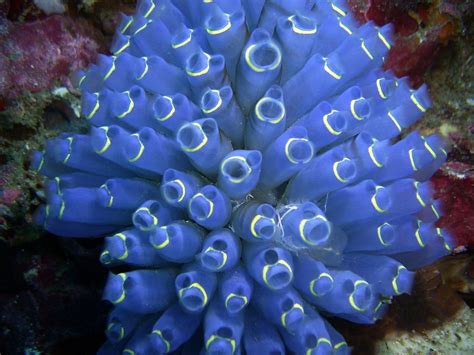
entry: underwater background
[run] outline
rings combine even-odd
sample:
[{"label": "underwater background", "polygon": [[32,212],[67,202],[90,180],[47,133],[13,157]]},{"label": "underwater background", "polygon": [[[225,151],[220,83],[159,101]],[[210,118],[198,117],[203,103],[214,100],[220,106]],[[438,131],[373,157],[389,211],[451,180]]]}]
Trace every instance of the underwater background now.
[{"label": "underwater background", "polygon": [[[60,353],[93,353],[103,341],[107,306],[100,299],[107,275],[98,260],[103,247],[99,241],[56,238],[33,226],[32,217],[34,210],[45,199],[41,192],[43,180],[29,169],[29,159],[33,150],[44,148],[45,141],[63,131],[86,131],[80,116],[80,97],[69,80],[71,74],[97,60],[97,52],[106,53],[119,18],[118,12],[133,14],[135,4],[131,2],[86,1],[82,2],[40,1],[1,1],[0,6],[2,13],[0,36],[0,160],[1,276],[0,310],[2,329],[0,351],[9,354],[29,352]],[[400,353],[400,347],[416,352],[462,353],[472,349],[472,326],[471,305],[473,267],[471,251],[473,231],[472,196],[472,142],[474,95],[472,85],[472,6],[469,2],[429,1],[379,2],[349,1],[355,16],[362,21],[370,19],[380,26],[392,21],[397,34],[385,65],[398,76],[409,76],[415,88],[424,82],[428,84],[433,107],[416,126],[425,136],[437,132],[449,140],[450,147],[447,162],[431,180],[435,187],[435,197],[443,202],[444,216],[440,223],[453,237],[454,254],[417,272],[412,295],[396,297],[383,320],[372,326],[359,326],[337,319],[332,323],[344,336],[355,353],[382,352]],[[425,338],[415,334],[429,334]]]}]

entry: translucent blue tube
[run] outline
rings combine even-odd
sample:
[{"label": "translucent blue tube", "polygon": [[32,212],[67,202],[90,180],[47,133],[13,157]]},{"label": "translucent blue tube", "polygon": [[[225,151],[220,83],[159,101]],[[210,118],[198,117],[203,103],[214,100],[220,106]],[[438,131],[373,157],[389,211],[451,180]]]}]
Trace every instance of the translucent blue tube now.
[{"label": "translucent blue tube", "polygon": [[253,300],[254,300],[254,305],[263,315],[267,320],[291,333],[293,333],[306,316],[303,304],[303,300],[297,291],[291,287],[287,288],[278,292],[276,292],[265,287],[257,286],[255,289]]},{"label": "translucent blue tube", "polygon": [[286,112],[283,99],[283,94],[281,88],[276,85],[272,85],[267,91],[263,97],[258,101],[247,122],[245,129],[245,145],[247,149],[257,149],[263,151],[271,143],[284,132],[286,123]]},{"label": "translucent blue tube", "polygon": [[125,179],[115,178],[113,179],[108,179],[104,184],[100,186],[99,193],[98,202],[104,207],[122,209],[135,209],[137,208],[148,199],[158,198],[160,194],[158,186],[142,180],[136,179]]},{"label": "translucent blue tube", "polygon": [[244,126],[244,116],[234,97],[232,89],[230,86],[225,86],[218,89],[208,89],[201,98],[200,105],[202,112],[204,116],[214,118],[219,125],[219,127],[225,135],[231,139],[233,146],[237,149],[243,146]]},{"label": "translucent blue tube", "polygon": [[276,28],[276,37],[279,41],[281,45],[283,61],[282,62],[282,73],[280,81],[282,85],[303,67],[312,50],[318,29],[317,21],[309,16],[308,17],[297,12],[288,17],[279,17]]},{"label": "translucent blue tube", "polygon": [[156,124],[167,132],[174,135],[183,124],[199,118],[200,114],[199,108],[192,103],[187,97],[179,93],[169,96],[164,96],[158,95],[154,101],[152,109],[154,118]]},{"label": "translucent blue tube", "polygon": [[252,32],[256,28],[260,18],[265,2],[265,0],[241,0],[243,8],[245,9],[246,20],[249,31]]},{"label": "translucent blue tube", "polygon": [[344,73],[344,69],[340,64],[339,60],[335,54],[327,58],[323,58],[318,54],[314,54],[307,62],[304,67],[289,80],[286,83],[283,87],[284,96],[287,113],[287,125],[291,125],[299,118],[309,111],[319,102],[326,98],[333,96],[337,88],[347,81]]},{"label": "translucent blue tube", "polygon": [[197,52],[201,50],[207,51],[208,47],[207,40],[204,32],[202,28],[194,28],[196,29],[189,28],[185,25],[181,24],[172,35],[171,44],[174,53],[180,64],[178,67],[185,68],[187,59],[192,55]]},{"label": "translucent blue tube", "polygon": [[331,226],[324,214],[314,203],[308,201],[298,205],[289,205],[281,217],[280,217],[284,232],[283,237],[284,243],[295,249],[318,247],[324,246],[328,241],[331,235]]},{"label": "translucent blue tube", "polygon": [[200,189],[198,193],[193,196],[189,202],[188,211],[190,218],[194,220],[194,221],[207,229],[211,230],[224,227],[230,220],[231,216],[231,204],[229,198],[219,189],[213,185],[207,185]]},{"label": "translucent blue tube", "polygon": [[[135,81],[137,85],[141,86],[146,90],[154,94],[171,95],[179,92],[188,97],[191,93],[187,84],[186,77],[182,70],[175,66],[166,62],[165,60],[157,56],[151,56],[149,57],[144,57],[145,66],[142,72],[136,77]],[[156,80],[157,75],[160,77],[166,76],[167,80]]]},{"label": "translucent blue tube", "polygon": [[351,351],[351,350],[349,346],[342,335],[334,329],[331,324],[327,321],[323,319],[324,321],[325,327],[329,335],[330,335],[331,343],[333,347],[333,354],[338,355],[349,355]]},{"label": "translucent blue tube", "polygon": [[338,190],[328,194],[323,201],[324,207],[324,211],[329,220],[338,224],[345,224],[365,219],[381,217],[391,208],[393,196],[387,188],[381,186],[370,180],[365,180],[358,184]]},{"label": "translucent blue tube", "polygon": [[77,222],[68,222],[60,219],[56,216],[51,216],[48,205],[42,205],[34,212],[33,219],[34,224],[42,227],[49,232],[62,237],[97,237],[117,230],[117,225],[109,224],[110,225],[93,224],[89,224]]},{"label": "translucent blue tube", "polygon": [[304,167],[309,164],[314,154],[313,144],[309,141],[306,129],[303,127],[291,127],[267,147],[263,154],[262,170],[258,187],[263,190],[267,190],[278,186],[289,179]]},{"label": "translucent blue tube", "polygon": [[277,0],[270,0],[266,2],[263,11],[258,24],[258,27],[266,30],[268,33],[273,34],[278,19],[282,16],[288,16],[291,14],[304,10],[306,4],[306,0],[289,0],[285,1]]},{"label": "translucent blue tube", "polygon": [[115,307],[110,313],[107,320],[107,324],[105,334],[108,340],[113,343],[118,343],[126,339],[136,328],[139,323],[143,322],[145,317],[143,315],[127,311],[119,307]]},{"label": "translucent blue tube", "polygon": [[78,172],[73,173],[65,174],[54,177],[54,179],[48,180],[45,184],[45,192],[47,197],[54,194],[61,195],[62,191],[66,189],[74,188],[79,187],[93,187],[97,188],[104,184],[107,180],[107,178],[99,176]]},{"label": "translucent blue tube", "polygon": [[285,332],[281,332],[286,345],[292,351],[297,354],[304,354],[308,353],[313,354],[328,354],[332,352],[332,345],[329,334],[326,328],[322,317],[314,310],[310,310],[310,315],[303,319],[293,333]]},{"label": "translucent blue tube", "polygon": [[107,125],[113,123],[109,116],[111,101],[114,96],[115,98],[114,92],[106,88],[104,88],[98,92],[90,93],[85,91],[81,98],[81,116],[88,120],[92,125],[97,126]]},{"label": "translucent blue tube", "polygon": [[215,53],[220,53],[224,56],[227,72],[231,80],[235,80],[236,69],[240,54],[245,44],[247,37],[247,33],[245,25],[245,16],[242,11],[232,12],[227,12],[222,8],[215,6],[208,15],[205,21],[204,26],[206,30],[208,42]]},{"label": "translucent blue tube", "polygon": [[225,74],[225,57],[219,54],[212,55],[200,50],[198,52],[194,53],[187,59],[185,69],[189,83],[193,91],[194,95],[195,101],[199,101],[199,100],[208,88],[217,89],[227,84],[227,80]]},{"label": "translucent blue tube", "polygon": [[97,175],[110,176],[110,175],[120,177],[130,177],[134,175],[131,172],[99,156],[93,149],[91,143],[91,136],[75,134],[74,135],[54,140],[52,149],[54,154],[54,160],[59,163],[63,164],[68,167]]},{"label": "translucent blue tube", "polygon": [[[138,132],[129,136],[123,148],[123,153],[127,159],[130,165],[139,167],[139,168],[157,175],[163,175],[164,171],[170,168],[181,170],[185,170],[190,169],[191,165],[174,140],[155,132],[152,128],[145,127]],[[160,157],[159,161],[155,157]]]},{"label": "translucent blue tube", "polygon": [[253,280],[242,265],[238,265],[238,266],[223,273],[219,287],[219,293],[220,299],[228,313],[233,314],[243,311],[249,304],[251,300],[253,292]]},{"label": "translucent blue tube", "polygon": [[256,242],[265,241],[273,239],[279,230],[276,211],[270,204],[261,204],[254,202],[249,202],[238,208],[233,214],[231,223],[234,230],[241,238],[251,242]]},{"label": "translucent blue tube", "polygon": [[257,283],[272,290],[281,290],[293,283],[294,273],[293,263],[291,254],[288,250],[268,244],[252,243],[254,244],[249,244],[244,248],[243,259],[247,270]]},{"label": "translucent blue tube", "polygon": [[[103,55],[99,55],[97,66],[92,68],[91,74],[97,75],[100,81],[90,88],[92,93],[99,91],[104,87],[108,88],[114,91],[122,92],[128,90],[137,80],[147,68],[147,59],[136,57],[126,52],[109,57]],[[86,80],[89,75],[88,73],[85,80]],[[83,85],[81,84],[81,90]]]},{"label": "translucent blue tube", "polygon": [[58,175],[69,174],[77,172],[75,169],[67,167],[54,159],[54,155],[47,151],[43,152],[38,151],[34,150],[31,156],[30,168],[37,173],[40,173],[41,175],[53,178]]},{"label": "translucent blue tube", "polygon": [[158,55],[169,63],[177,65],[178,63],[171,50],[171,35],[168,29],[161,19],[150,20],[142,16],[135,16],[132,24],[130,27],[130,47],[124,50],[137,57],[144,57],[154,55]]},{"label": "translucent blue tube", "polygon": [[181,308],[179,304],[174,304],[165,311],[155,323],[151,332],[150,340],[153,345],[153,350],[165,354],[176,350],[184,343],[189,340],[196,331],[201,321],[202,317],[198,314],[191,314],[187,313]]},{"label": "translucent blue tube", "polygon": [[112,126],[91,127],[90,138],[91,136],[91,145],[96,154],[114,163],[135,173],[139,176],[150,178],[156,177],[156,173],[151,172],[148,170],[142,169],[137,166],[131,165],[123,151],[127,143],[130,139],[130,132],[116,125],[110,125]]},{"label": "translucent blue tube", "polygon": [[164,172],[160,188],[163,199],[172,206],[186,209],[190,200],[198,191],[200,187],[204,184],[202,180],[195,175],[188,174],[174,169],[169,169]]},{"label": "translucent blue tube", "polygon": [[250,111],[253,106],[264,94],[271,85],[277,82],[280,73],[282,57],[281,49],[265,30],[259,28],[253,31],[249,39],[242,52],[237,71],[236,89],[238,100],[243,111],[246,115]]},{"label": "translucent blue tube", "polygon": [[240,344],[244,327],[244,318],[242,313],[230,314],[228,313],[221,302],[216,298],[210,305],[206,313],[204,320],[204,345],[207,353],[212,354],[217,353],[230,354],[234,354]]},{"label": "translucent blue tube", "polygon": [[138,325],[138,326],[129,339],[128,338],[122,348],[122,352],[128,353],[141,354],[145,354],[149,353],[153,351],[152,345],[148,336],[151,331],[154,319],[146,317],[148,318],[142,323]]},{"label": "translucent blue tube", "polygon": [[286,352],[285,347],[275,326],[274,326],[262,317],[259,317],[254,310],[252,310],[246,314],[245,321],[245,328],[243,341],[246,352],[250,355],[258,355],[264,353],[279,355],[284,355]]},{"label": "translucent blue tube", "polygon": [[48,217],[56,218],[68,222],[74,222],[90,224],[107,225],[125,225],[130,224],[130,214],[131,210],[127,209],[114,209],[102,206],[99,202],[100,189],[94,188],[87,188],[77,187],[79,188],[66,189],[62,191],[61,195],[54,195],[48,197],[49,206],[47,210]]},{"label": "translucent blue tube", "polygon": [[334,280],[334,287],[327,293],[317,297],[312,297],[309,301],[322,310],[337,314],[356,314],[370,311],[370,306],[375,296],[373,288],[367,281],[350,271],[340,271],[332,270],[331,275]]},{"label": "translucent blue tube", "polygon": [[416,251],[394,255],[392,256],[411,270],[426,266],[432,263],[436,260],[446,255],[448,255],[452,252],[454,244],[452,238],[444,229],[436,228],[432,225],[426,225],[425,232],[424,231],[426,243],[425,243],[423,248]]},{"label": "translucent blue tube", "polygon": [[385,256],[375,256],[364,254],[350,254],[345,257],[342,265],[348,269],[359,275],[372,284],[375,291],[385,296],[393,296],[410,292],[414,279],[415,273],[408,271],[406,267],[389,257]]},{"label": "translucent blue tube", "polygon": [[137,5],[137,10],[136,14],[141,15],[148,19],[153,20],[158,19],[162,19],[166,26],[171,31],[176,28],[176,26],[184,21],[184,17],[181,13],[173,4],[171,0],[140,0]]},{"label": "translucent blue tube", "polygon": [[201,313],[213,297],[217,284],[217,277],[215,273],[205,271],[197,264],[195,263],[183,268],[182,273],[177,276],[175,282],[175,286],[180,304],[185,310],[191,313]]},{"label": "translucent blue tube", "polygon": [[294,286],[306,299],[310,299],[324,295],[331,291],[334,285],[334,280],[330,273],[324,264],[306,255],[301,255],[295,259],[295,277]]},{"label": "translucent blue tube", "polygon": [[229,270],[235,267],[239,261],[241,253],[241,245],[240,240],[233,232],[228,229],[222,229],[211,232],[206,238],[203,244],[199,259],[201,265],[205,270],[213,272],[220,272]]},{"label": "translucent blue tube", "polygon": [[317,151],[337,140],[347,132],[348,123],[346,115],[340,111],[336,110],[327,102],[323,101],[308,113],[295,122],[292,127],[297,126],[303,126],[307,131],[308,137],[313,144],[316,151]]},{"label": "translucent blue tube", "polygon": [[149,233],[149,240],[150,244],[154,249],[155,253],[167,261],[178,263],[184,263],[193,261],[195,257],[201,249],[202,244],[205,234],[203,230],[196,225],[190,222],[180,221],[173,221],[173,222],[155,229]]},{"label": "translucent blue tube", "polygon": [[110,273],[103,292],[103,299],[109,301],[118,308],[140,314],[150,314],[164,309],[170,305],[176,298],[173,288],[173,283],[177,273],[172,269],[161,269],[159,270],[138,270],[117,274]]},{"label": "translucent blue tube", "polygon": [[229,198],[237,200],[244,198],[251,190],[253,190],[259,181],[262,161],[262,154],[256,150],[235,150],[225,156],[221,163],[218,176],[217,185]]},{"label": "translucent blue tube", "polygon": [[142,232],[137,229],[130,229],[126,230],[104,239],[104,248],[100,256],[100,260],[102,264],[107,265],[119,263],[124,263],[128,265],[139,267],[162,267],[167,264],[155,251],[148,241],[146,233]]},{"label": "translucent blue tube", "polygon": [[346,156],[344,151],[339,146],[328,151],[316,157],[293,178],[288,185],[285,194],[286,198],[290,201],[300,201],[304,199],[317,200],[325,194],[332,191],[339,189],[352,183],[356,180],[361,173],[358,169],[356,162]]},{"label": "translucent blue tube", "polygon": [[230,140],[220,134],[219,128],[216,121],[211,118],[205,118],[185,124],[178,130],[176,139],[183,152],[188,156],[194,166],[202,173],[209,177],[215,177],[218,173],[220,163],[226,154],[232,151],[232,146]]},{"label": "translucent blue tube", "polygon": [[439,147],[436,143],[432,145],[417,132],[412,132],[404,138],[388,148],[386,153],[387,157],[383,168],[378,170],[377,173],[372,175],[374,180],[381,183],[407,177],[413,176],[418,172],[423,170],[435,161],[438,157]]},{"label": "translucent blue tube", "polygon": [[155,200],[149,200],[143,203],[133,214],[132,219],[134,226],[143,231],[147,232],[152,231],[161,226],[166,225],[173,221],[181,219],[184,215],[182,210],[174,208],[168,205],[160,199]]},{"label": "translucent blue tube", "polygon": [[312,54],[317,53],[323,56],[326,56],[337,48],[345,39],[350,38],[354,32],[356,28],[355,28],[353,19],[349,16],[339,17],[336,13],[331,13],[324,16],[319,16],[320,25],[318,26],[318,30],[312,51]]}]

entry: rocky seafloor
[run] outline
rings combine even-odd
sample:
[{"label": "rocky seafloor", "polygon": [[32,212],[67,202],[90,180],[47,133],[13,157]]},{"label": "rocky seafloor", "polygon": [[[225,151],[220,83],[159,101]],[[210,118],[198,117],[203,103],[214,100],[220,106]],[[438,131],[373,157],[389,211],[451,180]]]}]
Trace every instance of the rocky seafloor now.
[{"label": "rocky seafloor", "polygon": [[[32,213],[41,200],[42,179],[27,169],[30,152],[41,147],[47,139],[64,130],[80,130],[79,99],[69,80],[70,73],[94,61],[98,52],[106,52],[120,12],[131,13],[134,8],[134,1],[76,1],[0,0],[0,354],[42,353],[47,354],[92,354],[102,342],[107,307],[101,302],[101,292],[107,274],[99,262],[100,242],[57,238],[33,226],[31,222]],[[353,347],[353,353],[406,354],[461,354],[474,352],[474,252],[474,139],[474,4],[468,0],[383,1],[373,0],[349,0],[360,21],[372,20],[378,24],[394,22],[398,39],[387,60],[387,66],[400,76],[409,76],[415,85],[425,81],[429,85],[433,106],[417,128],[427,133],[438,131],[450,141],[451,146],[447,162],[432,179],[437,195],[443,202],[445,214],[440,223],[452,233],[456,240],[455,253],[435,264],[418,271],[412,295],[398,297],[383,320],[372,326],[357,326],[339,320],[336,325]]]}]

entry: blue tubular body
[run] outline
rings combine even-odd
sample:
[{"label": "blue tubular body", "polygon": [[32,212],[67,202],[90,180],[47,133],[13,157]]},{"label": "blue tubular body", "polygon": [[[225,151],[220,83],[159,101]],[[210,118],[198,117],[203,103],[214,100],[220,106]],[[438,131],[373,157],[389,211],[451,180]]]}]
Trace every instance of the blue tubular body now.
[{"label": "blue tubular body", "polygon": [[144,320],[144,316],[140,314],[130,312],[116,306],[111,312],[108,317],[107,322],[106,332],[105,333],[108,340],[112,343],[117,343],[124,340],[135,330],[136,326]]},{"label": "blue tubular body", "polygon": [[314,159],[293,178],[290,182],[285,193],[289,201],[300,201],[305,198],[317,200],[325,194],[332,191],[337,190],[354,182],[360,174],[355,161],[347,157],[340,146],[318,156]]},{"label": "blue tubular body", "polygon": [[364,279],[350,271],[340,271],[332,270],[331,274],[334,280],[334,286],[330,291],[323,295],[309,299],[310,302],[322,310],[337,314],[342,314],[347,315],[370,312],[370,307],[375,297],[374,291],[371,285]]},{"label": "blue tubular body", "polygon": [[321,247],[328,243],[331,233],[331,227],[323,212],[313,203],[308,201],[298,205],[294,205],[286,206],[287,208],[280,217],[283,228],[283,237],[284,243],[295,249],[305,249],[313,247]]},{"label": "blue tubular body", "polygon": [[238,148],[243,146],[244,126],[244,117],[241,110],[236,101],[231,86],[225,86],[218,89],[208,89],[201,98],[200,105],[203,115],[207,117],[211,117],[215,119],[223,133],[231,140],[234,148]]},{"label": "blue tubular body", "polygon": [[153,330],[151,331],[150,340],[154,350],[160,353],[168,353],[176,350],[184,343],[190,339],[197,329],[200,323],[202,318],[200,314],[193,314],[187,313],[181,308],[179,304],[174,304],[163,313],[153,326]]},{"label": "blue tubular body", "polygon": [[296,121],[293,126],[303,126],[307,131],[308,137],[313,144],[316,151],[334,142],[347,132],[348,125],[347,116],[343,113],[335,109],[327,102],[323,101],[307,114]]},{"label": "blue tubular body", "polygon": [[285,355],[285,347],[275,326],[268,322],[263,318],[256,315],[254,310],[247,312],[245,319],[245,327],[243,341],[247,354],[252,355],[258,355],[264,353],[279,355]]},{"label": "blue tubular body", "polygon": [[231,204],[229,198],[219,189],[213,185],[207,185],[202,188],[190,199],[188,206],[188,214],[194,221],[207,229],[211,230],[224,227],[230,220],[231,216]]},{"label": "blue tubular body", "polygon": [[[263,190],[273,189],[289,179],[310,162],[314,154],[313,144],[309,141],[306,129],[302,127],[292,127],[285,132],[266,148],[263,154],[263,159],[262,170],[258,187]],[[278,166],[278,170],[274,169]]]},{"label": "blue tubular body", "polygon": [[115,178],[113,179],[108,179],[104,184],[100,186],[98,199],[101,206],[116,209],[136,209],[147,200],[160,197],[160,192],[157,186],[146,181],[137,179],[125,179]]},{"label": "blue tubular body", "polygon": [[171,44],[174,52],[176,56],[180,63],[180,67],[185,68],[187,59],[192,55],[197,52],[201,50],[208,51],[208,46],[204,30],[200,27],[192,29],[187,27],[186,25],[182,24],[176,30],[173,34]]},{"label": "blue tubular body", "polygon": [[253,290],[253,280],[242,265],[238,265],[238,266],[223,273],[219,288],[219,295],[221,302],[223,302],[225,308],[228,313],[232,314],[240,312],[247,307],[252,298]]},{"label": "blue tubular body", "polygon": [[401,262],[409,269],[416,269],[430,264],[440,258],[451,253],[453,249],[453,243],[452,238],[444,229],[436,228],[432,225],[425,225],[423,229],[425,229],[418,234],[423,234],[424,238],[424,247],[416,251],[394,255],[394,258]]},{"label": "blue tubular body", "polygon": [[65,222],[73,222],[89,224],[108,225],[130,225],[131,209],[115,209],[102,206],[99,201],[100,195],[100,189],[94,188],[87,188],[77,187],[79,188],[66,189],[59,195],[49,196],[49,200],[48,217],[52,218],[56,218]]},{"label": "blue tubular body", "polygon": [[303,320],[296,329],[294,334],[286,332],[282,332],[283,337],[288,348],[295,353],[300,354],[312,353],[321,354],[328,354],[332,352],[332,344],[330,340],[330,337],[323,319],[316,311],[311,310],[310,315]]},{"label": "blue tubular body", "polygon": [[187,208],[189,201],[198,191],[203,184],[202,179],[197,176],[186,173],[173,169],[167,169],[163,175],[162,182],[160,188],[162,198],[170,205],[179,208]]},{"label": "blue tubular body", "polygon": [[98,224],[92,224],[76,222],[70,222],[60,219],[56,216],[51,216],[49,209],[51,207],[42,205],[35,212],[33,216],[33,221],[36,225],[41,226],[46,230],[56,235],[64,237],[87,237],[85,236],[94,237],[101,236],[107,233],[110,233],[117,229],[117,225],[111,224],[106,225]]},{"label": "blue tubular body", "polygon": [[307,299],[311,299],[315,297],[319,297],[324,295],[331,291],[334,285],[334,280],[330,273],[324,264],[310,257],[303,255],[295,259],[295,276],[294,287]]},{"label": "blue tubular body", "polygon": [[133,213],[132,220],[135,227],[142,231],[147,232],[152,231],[159,227],[167,224],[173,221],[181,219],[184,215],[182,210],[174,208],[168,205],[160,199],[155,200],[150,200],[146,201]]},{"label": "blue tubular body", "polygon": [[210,305],[206,313],[204,321],[204,345],[207,353],[212,354],[217,353],[234,354],[239,346],[242,337],[244,326],[244,317],[242,313],[229,314],[224,307],[224,306],[217,297]]},{"label": "blue tubular body", "polygon": [[384,296],[393,296],[410,292],[414,279],[415,273],[408,271],[406,267],[389,257],[385,256],[379,256],[363,254],[350,254],[345,256],[344,260],[342,265],[357,274],[361,276],[366,280],[373,285],[374,290]]},{"label": "blue tubular body", "polygon": [[76,134],[71,136],[60,138],[54,141],[53,152],[55,161],[58,163],[63,164],[67,167],[98,175],[108,176],[109,174],[120,177],[126,177],[133,176],[131,172],[97,155],[92,148],[90,136]]},{"label": "blue tubular body", "polygon": [[224,156],[232,150],[231,142],[225,137],[221,135],[216,120],[209,118],[198,120],[185,124],[178,130],[176,139],[183,152],[188,156],[194,166],[202,173],[209,177],[214,177],[218,175],[219,165]]},{"label": "blue tubular body", "polygon": [[[150,128],[143,128],[137,133],[130,135],[126,141],[123,149],[123,153],[130,164],[155,175],[163,175],[164,171],[169,168],[173,168],[179,170],[185,170],[190,169],[191,165],[179,148],[175,141],[156,132]],[[160,160],[155,158],[160,156]]]},{"label": "blue tubular body", "polygon": [[185,96],[179,93],[169,96],[158,96],[153,103],[153,116],[157,125],[168,133],[175,134],[182,124],[192,121],[200,117],[199,109]]},{"label": "blue tubular body", "polygon": [[314,107],[316,103],[326,98],[333,96],[337,88],[347,81],[344,71],[336,55],[324,58],[318,54],[314,54],[307,62],[304,67],[289,80],[286,83],[283,88],[288,125],[290,125]]},{"label": "blue tubular body", "polygon": [[393,72],[384,70],[384,62],[393,43],[393,25],[376,26],[373,22],[358,23],[346,0],[137,0],[136,15],[122,15],[111,48],[112,55],[99,55],[96,63],[77,73],[74,83],[82,93],[81,116],[90,127],[88,134],[62,133],[47,142],[43,152],[32,152],[32,169],[49,178],[38,196],[44,202],[33,215],[33,221],[49,232],[66,237],[104,237],[100,260],[111,272],[103,296],[114,305],[107,322],[106,343],[98,350],[98,355],[140,355],[174,353],[238,354],[350,354],[350,348],[342,336],[323,317],[337,317],[360,324],[372,324],[384,314],[392,298],[411,291],[414,271],[450,253],[454,245],[450,234],[435,226],[442,216],[441,201],[433,199],[429,179],[447,159],[447,142],[439,135],[424,136],[416,131],[404,134],[432,105],[425,84],[414,90],[408,77],[397,78]]},{"label": "blue tubular body", "polygon": [[199,257],[202,268],[208,271],[215,272],[220,272],[229,270],[235,267],[239,261],[241,253],[241,244],[239,239],[233,232],[228,229],[222,229],[211,232],[206,238]]},{"label": "blue tubular body", "polygon": [[293,333],[306,316],[303,304],[303,300],[297,291],[290,287],[280,291],[275,292],[265,287],[257,286],[254,293],[254,304],[268,321],[279,327],[280,327],[291,333]]},{"label": "blue tubular body", "polygon": [[375,183],[370,180],[365,180],[360,183],[328,194],[324,201],[325,213],[328,218],[335,223],[344,224],[370,218],[377,218],[385,215],[391,206],[393,197],[388,189]]},{"label": "blue tubular body", "polygon": [[100,260],[102,264],[106,265],[118,263],[124,263],[132,266],[143,267],[161,267],[167,264],[155,251],[153,247],[148,241],[147,234],[137,229],[130,229],[105,238],[103,251],[100,256]]},{"label": "blue tubular body", "polygon": [[165,260],[177,263],[184,263],[193,261],[196,254],[200,251],[205,234],[202,229],[192,223],[183,221],[175,221],[171,223],[151,231],[149,235],[149,242],[155,253]]},{"label": "blue tubular body", "polygon": [[254,189],[258,182],[260,177],[262,159],[262,155],[259,151],[253,150],[246,151],[244,150],[236,150],[225,156],[220,165],[217,183],[219,187],[229,198],[237,200],[244,198],[250,191]]},{"label": "blue tubular body", "polygon": [[293,282],[294,275],[292,254],[290,254],[288,250],[265,243],[266,244],[255,244],[248,244],[244,251],[243,259],[247,270],[257,283],[272,290],[280,290],[285,288]]},{"label": "blue tubular body", "polygon": [[199,51],[190,56],[187,60],[185,69],[189,83],[194,93],[195,101],[199,100],[208,88],[214,89],[218,89],[226,84],[225,69],[225,58],[221,55],[212,55],[200,50]]},{"label": "blue tubular body", "polygon": [[270,240],[277,234],[279,230],[276,211],[270,204],[261,204],[254,202],[249,202],[238,208],[233,214],[231,223],[234,231],[243,239],[250,242],[257,242]]},{"label": "blue tubular body", "polygon": [[281,50],[275,41],[272,40],[268,32],[262,29],[255,29],[252,33],[247,43],[242,52],[237,71],[236,88],[238,100],[242,109],[245,114],[249,112],[258,99],[262,97],[266,91],[272,84],[276,83],[280,74],[282,57]]},{"label": "blue tubular body", "polygon": [[252,149],[257,149],[263,151],[271,143],[285,131],[286,119],[286,112],[283,99],[283,94],[281,89],[279,86],[275,85],[270,87],[262,98],[257,103],[249,118],[245,128],[245,147]]},{"label": "blue tubular body", "polygon": [[287,16],[291,14],[289,13],[299,12],[305,9],[306,0],[293,0],[287,1],[275,0],[271,0],[266,2],[264,9],[259,21],[259,28],[265,29],[268,33],[272,34],[277,24],[277,20],[282,16]]},{"label": "blue tubular body", "polygon": [[197,264],[195,263],[183,268],[183,272],[176,277],[175,286],[180,304],[185,310],[191,313],[201,313],[213,297],[217,284],[217,277],[215,273],[205,271]]},{"label": "blue tubular body", "polygon": [[232,12],[227,12],[216,5],[205,21],[205,27],[208,41],[210,46],[215,53],[220,53],[224,56],[227,72],[231,80],[235,80],[236,69],[240,54],[245,44],[247,38],[247,34],[245,26],[245,16],[242,11]]},{"label": "blue tubular body", "polygon": [[134,313],[143,314],[149,314],[157,312],[166,308],[176,297],[173,288],[173,282],[176,275],[176,271],[172,269],[163,269],[159,270],[138,270],[117,274],[110,273],[105,286],[103,294],[103,299],[109,301],[117,307]]},{"label": "blue tubular body", "polygon": [[282,73],[280,81],[282,85],[303,67],[312,50],[315,41],[318,28],[317,22],[313,18],[296,13],[288,17],[280,17],[276,27],[276,35],[281,45],[283,58],[282,65]]}]

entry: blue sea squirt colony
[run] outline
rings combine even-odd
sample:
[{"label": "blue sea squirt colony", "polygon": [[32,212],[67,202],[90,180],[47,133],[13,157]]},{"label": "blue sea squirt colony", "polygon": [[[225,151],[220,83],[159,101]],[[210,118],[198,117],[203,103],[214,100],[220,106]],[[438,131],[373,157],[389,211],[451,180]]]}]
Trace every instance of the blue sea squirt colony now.
[{"label": "blue sea squirt colony", "polygon": [[446,145],[438,135],[424,136],[415,130],[399,139],[400,133],[421,118],[430,105],[426,85],[413,90],[407,80],[380,69],[392,43],[392,25],[377,27],[372,23],[358,24],[342,0],[141,0],[133,17],[123,16],[112,45],[111,56],[100,55],[97,63],[78,75],[78,85],[82,93],[82,114],[91,127],[88,134],[63,133],[47,142],[45,151],[33,154],[33,167],[48,178],[45,187],[47,199],[35,214],[35,221],[53,234],[65,237],[105,237],[100,261],[111,270],[102,296],[113,305],[106,328],[107,339],[99,354],[162,354],[184,349],[191,353],[226,354],[317,354],[349,354],[350,347],[328,321],[332,316],[367,325],[381,317],[392,297],[410,291],[415,270],[450,252],[450,237],[434,225],[440,214],[439,202],[432,199],[428,179],[446,159]]}]

